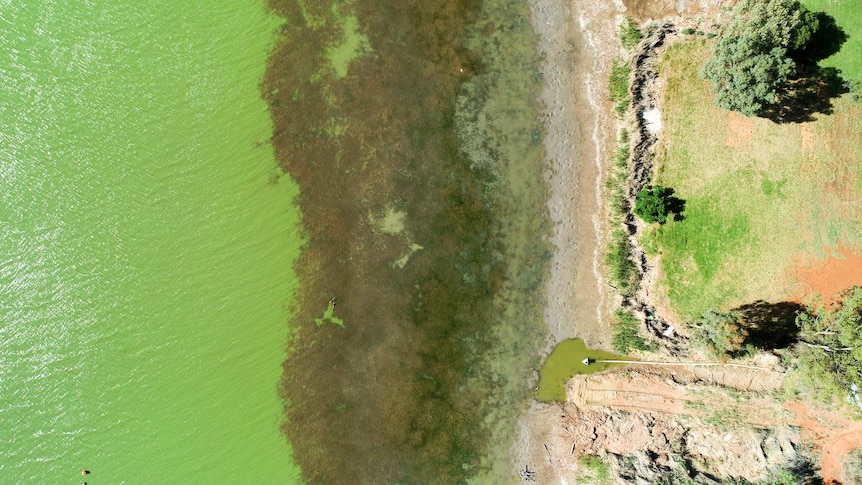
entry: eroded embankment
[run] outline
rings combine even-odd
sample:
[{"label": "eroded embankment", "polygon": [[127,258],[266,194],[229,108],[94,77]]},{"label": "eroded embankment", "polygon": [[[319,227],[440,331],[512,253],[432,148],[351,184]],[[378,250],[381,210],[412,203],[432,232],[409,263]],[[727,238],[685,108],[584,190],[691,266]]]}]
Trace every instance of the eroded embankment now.
[{"label": "eroded embankment", "polygon": [[[306,478],[312,483],[451,483],[477,476],[496,484],[510,472],[504,464],[513,414],[524,397],[541,338],[541,286],[549,251],[541,240],[548,229],[542,174],[541,132],[534,103],[538,88],[534,41],[525,7],[498,1],[441,0],[411,3],[395,0],[338,4],[272,0],[272,7],[287,19],[262,88],[271,110],[274,126],[273,142],[280,165],[301,187],[300,205],[308,243],[297,269],[302,285],[292,326],[294,335],[282,386],[287,416],[285,430]],[[340,320],[322,318],[327,310]]]},{"label": "eroded embankment", "polygon": [[658,95],[656,81],[658,77],[657,64],[659,60],[659,50],[679,31],[671,21],[659,25],[648,26],[647,34],[638,46],[634,62],[634,77],[631,85],[632,105],[635,113],[636,129],[633,137],[634,147],[632,151],[631,174],[628,180],[625,225],[633,251],[632,257],[636,263],[638,273],[639,289],[633,296],[623,298],[623,306],[629,308],[642,323],[647,332],[660,342],[664,348],[674,356],[683,357],[688,354],[688,339],[678,333],[668,331],[670,324],[661,317],[649,295],[649,287],[652,283],[645,276],[651,273],[650,263],[636,236],[643,226],[643,222],[636,218],[632,212],[638,192],[651,183],[655,158],[655,150],[658,138],[655,132],[651,131],[644,114],[656,109],[656,99]]}]

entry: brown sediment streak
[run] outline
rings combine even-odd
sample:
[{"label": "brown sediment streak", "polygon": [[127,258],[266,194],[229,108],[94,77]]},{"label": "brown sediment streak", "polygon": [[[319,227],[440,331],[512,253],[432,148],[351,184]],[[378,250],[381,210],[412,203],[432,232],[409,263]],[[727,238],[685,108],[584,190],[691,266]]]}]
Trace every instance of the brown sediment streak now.
[{"label": "brown sediment streak", "polygon": [[[488,174],[470,168],[460,154],[454,125],[456,99],[461,82],[473,75],[478,65],[463,45],[476,2],[452,0],[420,1],[388,0],[352,2],[335,9],[323,1],[270,0],[272,8],[286,19],[280,42],[272,54],[262,89],[274,119],[273,143],[279,164],[301,186],[299,201],[308,242],[297,268],[302,285],[294,318],[295,338],[285,367],[282,391],[287,403],[285,431],[309,483],[457,483],[476,465],[485,437],[480,431],[482,392],[464,385],[479,357],[495,310],[493,299],[503,279],[504,267],[488,248],[501,249],[492,229],[493,217],[482,189]],[[354,14],[372,49],[350,64],[347,75],[339,79],[329,68],[324,49],[338,44],[344,35],[335,17]],[[334,298],[335,313],[346,325],[314,324]],[[380,222],[388,214],[403,214],[404,229],[383,229]]]}]

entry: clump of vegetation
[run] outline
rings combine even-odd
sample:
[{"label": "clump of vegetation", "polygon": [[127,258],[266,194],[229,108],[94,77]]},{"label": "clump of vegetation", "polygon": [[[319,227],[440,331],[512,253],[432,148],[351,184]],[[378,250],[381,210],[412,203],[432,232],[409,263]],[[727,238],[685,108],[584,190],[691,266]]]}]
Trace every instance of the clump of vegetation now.
[{"label": "clump of vegetation", "polygon": [[796,63],[793,56],[803,51],[820,25],[817,16],[795,0],[745,0],[740,6],[730,25],[721,32],[713,50],[713,56],[702,69],[702,76],[712,82],[716,103],[723,108],[737,111],[748,116],[756,115],[764,106],[778,104],[780,91],[788,86],[789,81],[796,75]]},{"label": "clump of vegetation", "polygon": [[613,231],[609,248],[606,258],[606,263],[609,268],[612,282],[618,291],[625,296],[631,296],[635,288],[637,276],[637,269],[635,264],[631,257],[633,248],[627,233],[621,228]]},{"label": "clump of vegetation", "polygon": [[600,457],[592,455],[586,455],[581,457],[579,461],[583,471],[582,478],[589,479],[591,484],[602,485],[610,482],[609,469],[609,464],[600,458]]},{"label": "clump of vegetation", "polygon": [[639,322],[629,309],[619,308],[614,314],[616,321],[613,330],[612,344],[615,351],[621,354],[628,354],[631,350],[644,351],[650,351],[654,350],[654,346],[640,335],[639,330]]},{"label": "clump of vegetation", "polygon": [[631,72],[631,67],[629,63],[619,58],[614,60],[611,70],[609,86],[610,90],[610,97],[615,106],[615,110],[618,115],[622,115],[628,108],[630,103],[629,86],[629,80]]},{"label": "clump of vegetation", "polygon": [[748,336],[748,332],[741,318],[741,313],[733,311],[722,313],[713,310],[709,310],[696,322],[692,325],[691,342],[703,350],[712,357],[716,358],[739,357],[745,353],[745,343]]},{"label": "clump of vegetation", "polygon": [[624,48],[631,49],[639,43],[643,36],[642,32],[634,23],[631,18],[626,17],[620,27],[620,33],[619,33],[621,42]]},{"label": "clump of vegetation", "polygon": [[657,222],[660,224],[667,222],[668,217],[674,210],[673,189],[666,188],[658,185],[644,188],[637,194],[636,198],[634,211],[640,218],[649,223]]},{"label": "clump of vegetation", "polygon": [[796,318],[799,327],[800,351],[796,372],[801,374],[795,382],[797,388],[801,387],[826,400],[836,399],[847,400],[861,409],[860,394],[862,387],[862,319],[862,287],[853,287],[843,293],[839,304],[830,308],[821,307],[801,314]]},{"label": "clump of vegetation", "polygon": [[623,296],[630,296],[634,290],[637,278],[637,269],[632,257],[632,245],[627,232],[620,226],[628,208],[628,203],[625,196],[628,174],[627,167],[630,155],[629,135],[627,130],[623,129],[620,134],[618,147],[615,156],[615,169],[608,181],[608,187],[611,192],[611,206],[613,210],[611,223],[618,228],[612,232],[605,261],[608,267],[612,284]]}]

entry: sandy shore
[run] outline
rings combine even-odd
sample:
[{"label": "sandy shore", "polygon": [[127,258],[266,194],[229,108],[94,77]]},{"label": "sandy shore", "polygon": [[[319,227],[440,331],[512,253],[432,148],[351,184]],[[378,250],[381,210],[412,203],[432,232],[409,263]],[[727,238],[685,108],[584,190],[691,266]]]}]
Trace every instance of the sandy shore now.
[{"label": "sandy shore", "polygon": [[582,337],[593,347],[607,342],[607,312],[609,304],[601,269],[604,216],[602,189],[606,163],[614,140],[614,121],[609,115],[607,83],[611,61],[620,51],[615,25],[623,7],[610,0],[599,2],[579,2],[568,0],[535,0],[532,5],[534,27],[541,37],[540,49],[544,57],[543,72],[545,83],[541,99],[545,106],[547,167],[546,178],[550,191],[548,204],[554,227],[551,243],[556,247],[546,288],[548,298],[544,316],[549,328],[552,345],[565,338]]},{"label": "sandy shore", "polygon": [[[548,204],[554,227],[551,241],[555,248],[550,275],[546,285],[547,301],[543,316],[549,327],[548,351],[562,339],[581,337],[591,346],[606,346],[609,341],[609,315],[613,297],[606,289],[601,265],[606,227],[602,186],[615,135],[615,124],[608,100],[607,81],[612,60],[621,50],[615,27],[624,12],[623,4],[610,0],[595,2],[579,2],[575,0],[533,0],[531,4],[533,26],[540,37],[540,50],[544,57],[543,72],[545,84],[541,98],[545,106],[547,167],[546,177],[550,193]],[[566,479],[574,471],[559,463],[551,464],[548,436],[554,432],[562,405],[534,403],[519,423],[519,437],[513,445],[513,465],[519,473],[527,467],[535,473],[535,481],[541,483],[568,483]]]}]

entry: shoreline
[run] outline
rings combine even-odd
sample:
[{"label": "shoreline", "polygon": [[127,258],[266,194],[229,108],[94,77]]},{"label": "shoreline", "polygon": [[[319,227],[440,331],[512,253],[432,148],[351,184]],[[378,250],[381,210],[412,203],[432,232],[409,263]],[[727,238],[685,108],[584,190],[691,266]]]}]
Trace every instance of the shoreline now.
[{"label": "shoreline", "polygon": [[580,6],[569,0],[536,0],[531,3],[532,23],[540,39],[539,50],[544,59],[542,69],[544,84],[540,99],[544,104],[543,121],[546,131],[544,143],[546,154],[545,178],[549,192],[547,204],[553,226],[550,242],[554,248],[549,276],[545,284],[546,302],[543,314],[548,327],[549,339],[545,353],[562,340],[575,337],[583,338],[589,346],[599,346],[607,342],[607,314],[611,296],[605,290],[601,262],[605,225],[602,183],[605,177],[604,162],[608,157],[613,134],[613,119],[608,116],[607,89],[610,61],[617,53],[618,44],[615,28],[620,5]]},{"label": "shoreline", "polygon": [[[576,337],[583,338],[590,347],[607,346],[610,340],[609,319],[614,296],[607,291],[601,269],[605,235],[607,228],[603,189],[606,165],[615,137],[614,117],[610,116],[607,82],[612,60],[621,50],[615,26],[626,7],[617,1],[593,5],[582,5],[572,0],[532,0],[530,4],[532,24],[539,38],[539,52],[543,58],[541,70],[544,79],[541,97],[545,130],[546,168],[545,177],[549,192],[547,204],[554,228],[549,242],[554,246],[550,270],[544,289],[546,298],[543,314],[548,330],[543,356],[547,355],[559,341]],[[564,477],[575,464],[551,463],[550,437],[563,404],[533,402],[517,423],[518,435],[511,449],[514,474],[522,473],[527,466],[542,483],[565,483]]]}]

